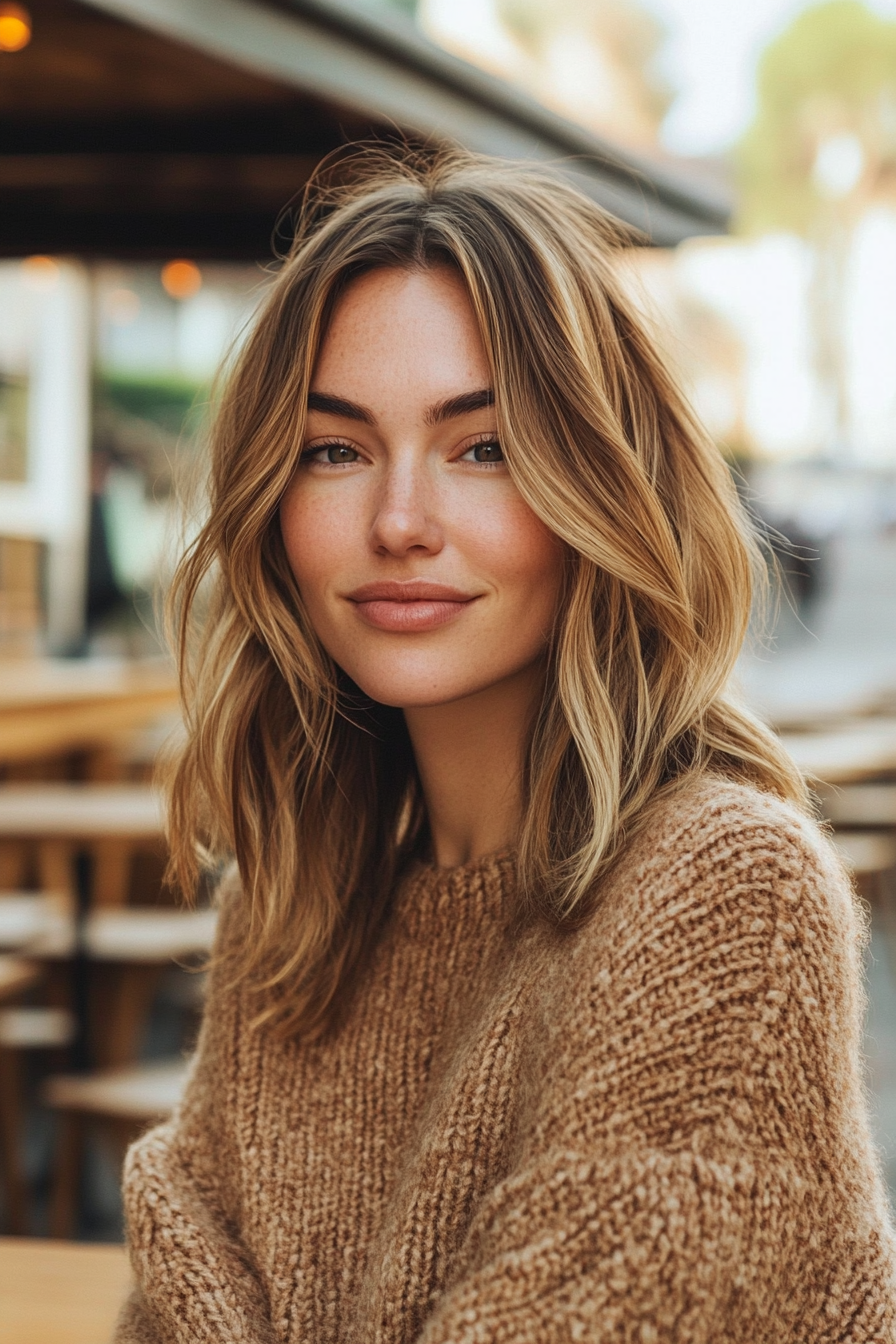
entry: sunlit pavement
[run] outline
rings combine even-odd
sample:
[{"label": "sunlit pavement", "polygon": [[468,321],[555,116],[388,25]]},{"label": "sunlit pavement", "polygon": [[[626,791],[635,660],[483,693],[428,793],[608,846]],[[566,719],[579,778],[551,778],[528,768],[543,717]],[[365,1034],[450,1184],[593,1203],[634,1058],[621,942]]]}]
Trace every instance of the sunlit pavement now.
[{"label": "sunlit pavement", "polygon": [[[828,549],[826,582],[815,608],[806,614],[803,626],[789,610],[783,609],[771,647],[747,653],[741,663],[741,683],[752,703],[771,719],[807,717],[834,704],[847,714],[876,706],[896,711],[896,528],[885,531],[858,531],[839,537]],[[892,873],[875,894],[872,938],[866,964],[868,1003],[866,1054],[875,1130],[883,1153],[891,1196],[896,1207],[896,878]]]},{"label": "sunlit pavement", "polygon": [[844,713],[862,712],[889,698],[896,701],[896,527],[885,531],[856,531],[832,540],[823,551],[821,591],[817,603],[799,618],[782,602],[777,626],[767,641],[754,641],[739,663],[739,680],[751,703],[772,722],[800,717],[807,721],[832,707]]}]

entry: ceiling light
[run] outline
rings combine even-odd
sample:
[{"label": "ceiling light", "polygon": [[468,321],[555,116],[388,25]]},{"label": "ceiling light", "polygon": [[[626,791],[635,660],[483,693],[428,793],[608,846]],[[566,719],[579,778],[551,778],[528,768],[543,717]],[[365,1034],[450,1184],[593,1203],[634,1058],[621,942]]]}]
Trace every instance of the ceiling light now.
[{"label": "ceiling light", "polygon": [[184,300],[194,295],[200,288],[202,284],[202,275],[198,266],[192,261],[179,259],[168,262],[163,268],[161,274],[162,285],[168,294],[175,299]]},{"label": "ceiling light", "polygon": [[12,3],[1,3],[0,8],[0,52],[18,52],[28,45],[31,39],[32,31],[30,14],[22,6]]}]

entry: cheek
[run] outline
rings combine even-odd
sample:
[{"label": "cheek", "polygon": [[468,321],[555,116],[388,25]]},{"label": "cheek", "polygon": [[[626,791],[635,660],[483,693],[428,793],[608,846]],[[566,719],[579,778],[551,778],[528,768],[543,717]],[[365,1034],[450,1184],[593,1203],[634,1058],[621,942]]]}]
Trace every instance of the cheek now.
[{"label": "cheek", "polygon": [[286,551],[293,572],[307,603],[314,604],[316,598],[322,595],[327,582],[337,572],[340,559],[344,560],[351,529],[347,525],[344,509],[340,509],[337,517],[325,500],[308,498],[305,492],[296,490],[285,495],[280,510],[280,525]]},{"label": "cheek", "polygon": [[491,573],[502,587],[528,600],[551,604],[559,593],[564,560],[564,545],[537,517],[515,491],[497,505],[470,520],[471,546],[476,549],[484,570]]}]

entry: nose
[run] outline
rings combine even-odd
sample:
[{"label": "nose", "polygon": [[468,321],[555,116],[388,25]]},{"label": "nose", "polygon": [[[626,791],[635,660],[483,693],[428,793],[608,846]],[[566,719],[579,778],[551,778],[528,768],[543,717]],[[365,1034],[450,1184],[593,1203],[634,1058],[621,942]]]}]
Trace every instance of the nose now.
[{"label": "nose", "polygon": [[437,493],[426,466],[409,454],[393,461],[385,472],[377,496],[371,531],[371,540],[374,550],[381,554],[403,556],[413,551],[436,554],[444,544],[443,530],[439,517]]}]

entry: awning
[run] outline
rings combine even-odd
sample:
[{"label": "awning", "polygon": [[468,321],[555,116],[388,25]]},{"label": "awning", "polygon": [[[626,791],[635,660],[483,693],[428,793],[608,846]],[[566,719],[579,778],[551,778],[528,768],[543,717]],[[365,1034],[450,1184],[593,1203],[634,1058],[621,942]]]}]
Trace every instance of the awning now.
[{"label": "awning", "polygon": [[333,0],[30,0],[34,38],[27,50],[0,58],[0,255],[64,251],[87,256],[269,258],[275,221],[325,154],[350,140],[368,138],[449,139],[486,153],[554,162],[618,217],[642,230],[656,245],[672,245],[689,235],[724,232],[729,205],[720,192],[692,179],[683,169],[634,157],[547,110],[525,94],[434,46],[404,15]]}]

